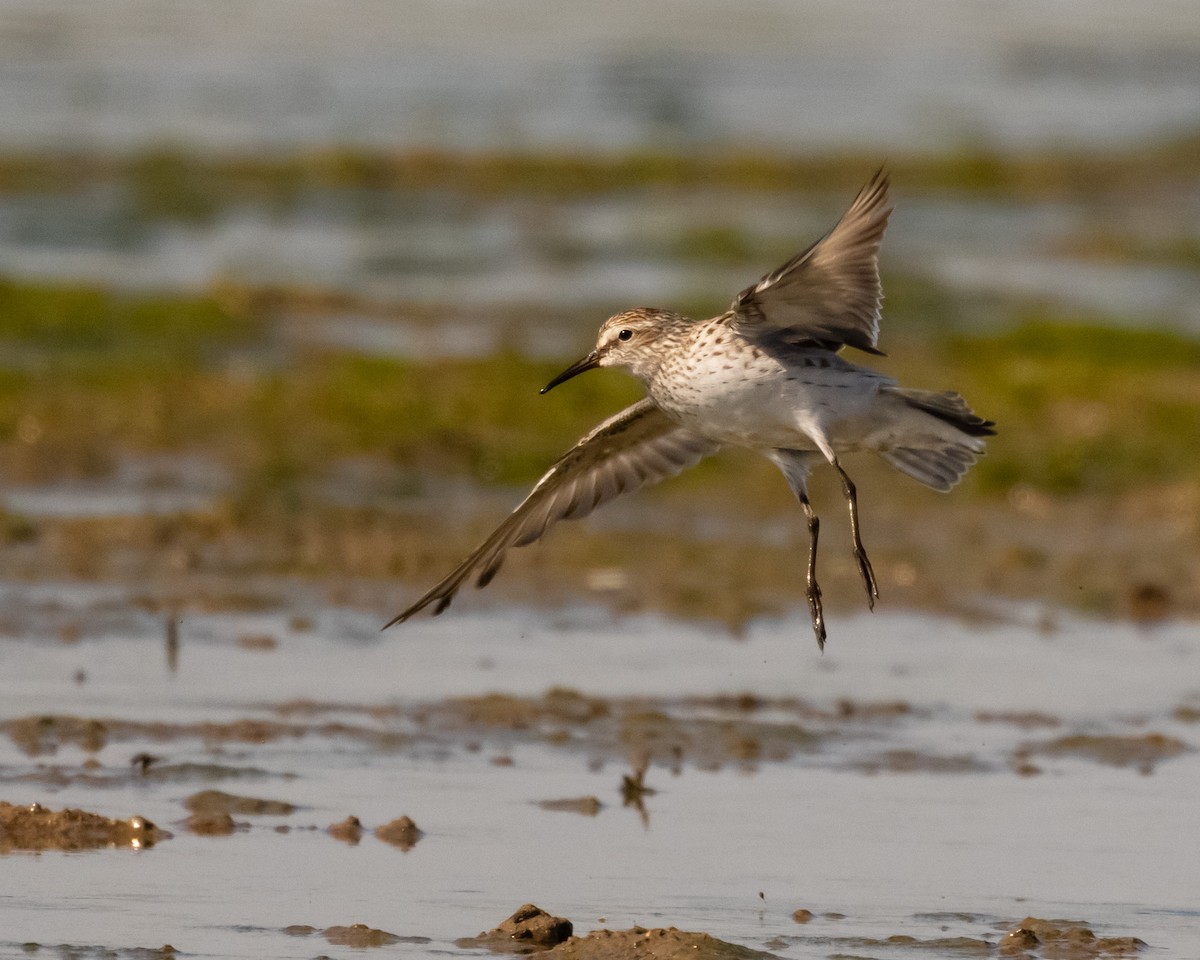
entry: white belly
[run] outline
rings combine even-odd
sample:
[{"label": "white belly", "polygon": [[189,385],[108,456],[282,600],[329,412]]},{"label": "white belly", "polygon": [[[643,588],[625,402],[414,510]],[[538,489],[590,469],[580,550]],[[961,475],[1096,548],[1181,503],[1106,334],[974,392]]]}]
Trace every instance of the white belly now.
[{"label": "white belly", "polygon": [[785,364],[762,353],[731,364],[726,357],[702,358],[661,371],[649,387],[655,402],[687,427],[720,442],[759,448],[818,449],[812,437],[823,436],[839,451],[855,450],[866,433],[878,426],[878,420],[869,415],[878,402],[880,385],[890,382],[879,374],[821,354],[812,355],[810,363]]}]

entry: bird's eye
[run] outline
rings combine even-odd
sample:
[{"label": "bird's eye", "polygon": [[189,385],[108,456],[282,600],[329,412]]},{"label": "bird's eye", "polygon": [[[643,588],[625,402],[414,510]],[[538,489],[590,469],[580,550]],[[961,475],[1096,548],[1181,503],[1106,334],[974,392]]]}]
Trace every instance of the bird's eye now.
[{"label": "bird's eye", "polygon": [[622,329],[617,336],[620,341],[629,341],[633,335],[633,331],[629,329]]}]

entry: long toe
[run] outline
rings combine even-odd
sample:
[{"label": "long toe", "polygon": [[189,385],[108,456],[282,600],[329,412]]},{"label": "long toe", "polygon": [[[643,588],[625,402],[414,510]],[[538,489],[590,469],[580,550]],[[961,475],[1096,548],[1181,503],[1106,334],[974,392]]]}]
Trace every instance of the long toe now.
[{"label": "long toe", "polygon": [[868,597],[869,608],[873,610],[875,601],[879,596],[877,583],[872,566],[866,554],[864,551],[855,553],[860,572]]},{"label": "long toe", "polygon": [[823,651],[827,637],[822,608],[820,587],[813,582],[806,592],[806,596],[810,610],[810,617],[819,648]]},{"label": "long toe", "polygon": [[819,614],[814,616],[812,621],[815,636],[818,644],[819,650],[823,651],[827,637],[826,631],[823,619]]}]

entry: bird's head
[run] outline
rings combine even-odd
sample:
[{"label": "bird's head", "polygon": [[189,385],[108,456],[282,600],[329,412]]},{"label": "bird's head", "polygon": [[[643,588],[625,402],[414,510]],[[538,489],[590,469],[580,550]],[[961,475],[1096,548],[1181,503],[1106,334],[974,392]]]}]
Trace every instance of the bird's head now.
[{"label": "bird's head", "polygon": [[543,394],[579,374],[599,366],[623,366],[644,383],[654,374],[662,360],[665,344],[679,325],[686,322],[683,318],[670,312],[651,308],[636,308],[612,316],[601,325],[595,348],[588,354],[553,379],[541,390]]}]

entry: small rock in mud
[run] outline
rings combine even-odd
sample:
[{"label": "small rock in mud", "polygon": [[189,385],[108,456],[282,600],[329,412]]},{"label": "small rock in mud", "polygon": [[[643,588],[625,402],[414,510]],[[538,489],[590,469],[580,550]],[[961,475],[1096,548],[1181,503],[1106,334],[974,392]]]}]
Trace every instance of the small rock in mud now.
[{"label": "small rock in mud", "polygon": [[331,945],[359,948],[386,946],[400,942],[401,938],[394,934],[381,930],[371,928],[361,923],[348,926],[332,926],[322,931],[325,938]]},{"label": "small rock in mud", "polygon": [[399,848],[405,852],[413,848],[424,835],[424,831],[420,830],[412,819],[405,815],[382,826],[378,827],[375,831],[375,835],[381,840]]},{"label": "small rock in mud", "polygon": [[464,948],[485,947],[493,950],[509,952],[527,952],[531,949],[546,949],[562,943],[572,936],[573,926],[569,920],[552,916],[534,904],[523,905],[497,927],[472,938],[460,938],[455,945]]},{"label": "small rock in mud", "polygon": [[328,827],[329,834],[334,838],[352,845],[357,845],[363,833],[363,827],[360,820],[352,815],[340,822],[332,824]]},{"label": "small rock in mud", "polygon": [[798,923],[808,923],[813,919],[814,915],[809,909],[800,908],[793,912],[793,920]]},{"label": "small rock in mud", "polygon": [[584,797],[553,800],[546,800],[537,802],[537,806],[544,810],[556,812],[570,812],[593,817],[597,815],[604,806],[595,796],[584,796]]},{"label": "small rock in mud", "polygon": [[1013,929],[1009,931],[1001,942],[1001,951],[1006,955],[1013,955],[1039,946],[1051,948],[1045,954],[1063,960],[1098,960],[1104,958],[1134,956],[1147,943],[1135,937],[1097,937],[1085,923],[1068,920],[1045,920],[1027,916]]},{"label": "small rock in mud", "polygon": [[116,820],[77,809],[52,811],[35,804],[19,806],[0,801],[0,852],[57,850],[70,851],[111,847],[145,848],[171,836],[140,816],[134,816],[126,820]]},{"label": "small rock in mud", "polygon": [[294,804],[283,801],[271,800],[233,795],[217,790],[205,790],[196,793],[185,799],[184,804],[193,813],[202,816],[230,815],[234,814],[247,815],[289,815],[295,812]]}]

